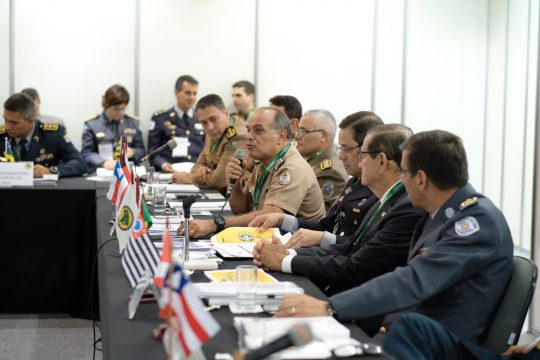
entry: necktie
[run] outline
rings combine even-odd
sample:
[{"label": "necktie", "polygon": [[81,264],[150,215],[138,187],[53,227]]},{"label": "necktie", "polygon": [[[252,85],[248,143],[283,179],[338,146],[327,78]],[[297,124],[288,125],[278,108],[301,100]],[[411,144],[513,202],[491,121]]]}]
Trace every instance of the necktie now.
[{"label": "necktie", "polygon": [[26,159],[27,151],[25,144],[26,146],[27,140],[24,138],[20,140],[18,145],[19,147],[19,158],[21,161]]},{"label": "necktie", "polygon": [[190,118],[186,111],[183,115],[182,118],[186,125],[186,128],[190,128],[189,127]]}]

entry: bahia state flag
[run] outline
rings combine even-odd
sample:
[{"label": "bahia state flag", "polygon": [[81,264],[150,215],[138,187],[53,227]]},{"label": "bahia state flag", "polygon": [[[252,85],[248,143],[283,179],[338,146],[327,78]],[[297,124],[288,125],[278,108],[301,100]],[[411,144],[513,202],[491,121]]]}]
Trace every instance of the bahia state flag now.
[{"label": "bahia state flag", "polygon": [[7,161],[10,162],[16,162],[13,151],[9,142],[8,138],[6,136],[5,141],[5,150],[4,155]]}]

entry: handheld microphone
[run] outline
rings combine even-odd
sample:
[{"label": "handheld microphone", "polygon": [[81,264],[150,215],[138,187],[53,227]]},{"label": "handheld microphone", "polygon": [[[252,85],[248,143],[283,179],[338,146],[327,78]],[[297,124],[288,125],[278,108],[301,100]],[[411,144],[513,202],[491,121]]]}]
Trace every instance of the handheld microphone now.
[{"label": "handheld microphone", "polygon": [[[241,161],[241,166],[242,164],[245,159],[247,155],[246,150],[242,149],[236,149],[235,154],[234,152],[234,157]],[[236,182],[236,179],[229,179],[226,194],[226,198],[227,200],[230,196],[233,190],[233,188]]]},{"label": "handheld microphone", "polygon": [[154,159],[157,156],[167,151],[172,150],[177,147],[177,144],[175,140],[169,140],[167,143],[158,148],[141,158],[137,163],[138,164],[139,164],[145,161]]},{"label": "handheld microphone", "polygon": [[241,359],[246,360],[260,360],[265,358],[272,354],[292,346],[302,346],[307,344],[313,340],[313,336],[309,326],[305,323],[300,323],[293,326],[286,334],[259,348],[245,354]]}]

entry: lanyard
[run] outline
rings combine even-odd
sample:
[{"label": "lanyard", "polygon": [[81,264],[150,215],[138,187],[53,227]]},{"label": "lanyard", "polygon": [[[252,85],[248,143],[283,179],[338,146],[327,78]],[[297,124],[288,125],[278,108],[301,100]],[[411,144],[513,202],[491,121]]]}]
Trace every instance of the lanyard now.
[{"label": "lanyard", "polygon": [[333,230],[333,234],[336,234],[339,228],[343,222],[345,217],[345,212],[343,209],[344,204],[345,200],[344,198],[356,188],[360,182],[360,178],[356,178],[351,185],[346,188],[343,193],[344,193],[344,197],[338,205],[337,214],[334,227]]},{"label": "lanyard", "polygon": [[309,162],[322,154],[322,151],[318,151],[316,152],[311,156],[307,159],[305,160],[308,162]]},{"label": "lanyard", "polygon": [[[283,156],[288,150],[291,144],[287,143],[285,147],[273,158],[265,169],[262,175],[257,179],[256,186],[254,192],[254,196],[253,201],[254,207],[257,207],[259,203],[259,198],[264,184],[270,171],[273,167],[277,160],[283,157]],[[260,163],[259,168],[263,165]]]},{"label": "lanyard", "polygon": [[394,195],[404,188],[403,183],[397,182],[389,191],[385,198],[381,199],[379,204],[375,211],[371,215],[367,222],[366,221],[358,234],[356,239],[353,244],[354,249],[359,242],[362,246],[364,242],[364,237],[369,227],[373,221],[380,213],[382,209],[387,202],[394,197]]}]

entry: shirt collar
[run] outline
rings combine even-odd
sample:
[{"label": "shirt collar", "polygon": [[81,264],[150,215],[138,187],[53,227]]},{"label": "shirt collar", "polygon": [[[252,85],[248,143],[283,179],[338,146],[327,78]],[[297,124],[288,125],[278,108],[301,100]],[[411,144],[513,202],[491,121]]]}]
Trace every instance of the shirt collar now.
[{"label": "shirt collar", "polygon": [[[183,112],[176,104],[174,107],[175,112],[177,113],[179,118],[182,118],[184,114],[184,110]],[[194,109],[193,108],[189,108],[186,113],[191,118],[193,118],[194,113]]]}]

